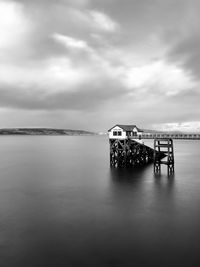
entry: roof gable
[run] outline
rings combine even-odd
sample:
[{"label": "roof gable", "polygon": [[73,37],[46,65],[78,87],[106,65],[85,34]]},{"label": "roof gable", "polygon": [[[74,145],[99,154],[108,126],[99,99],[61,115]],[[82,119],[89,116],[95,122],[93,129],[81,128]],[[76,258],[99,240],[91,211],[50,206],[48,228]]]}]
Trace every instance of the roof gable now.
[{"label": "roof gable", "polygon": [[133,131],[134,127],[135,129],[136,127],[137,131],[142,132],[144,132],[135,125],[126,125],[116,124],[116,125],[112,127],[112,128],[108,130],[109,132],[114,128],[117,126],[124,130],[125,131]]}]

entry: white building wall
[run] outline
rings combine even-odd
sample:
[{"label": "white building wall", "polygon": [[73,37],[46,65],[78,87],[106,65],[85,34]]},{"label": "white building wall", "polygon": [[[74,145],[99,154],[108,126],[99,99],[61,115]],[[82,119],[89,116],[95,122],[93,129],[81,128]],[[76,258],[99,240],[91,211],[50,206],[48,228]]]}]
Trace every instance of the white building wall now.
[{"label": "white building wall", "polygon": [[[112,139],[126,139],[127,138],[126,133],[123,129],[118,126],[114,127],[109,133],[109,138]],[[114,133],[115,131],[119,132],[120,130],[121,134],[122,135],[113,135],[113,131]]]}]

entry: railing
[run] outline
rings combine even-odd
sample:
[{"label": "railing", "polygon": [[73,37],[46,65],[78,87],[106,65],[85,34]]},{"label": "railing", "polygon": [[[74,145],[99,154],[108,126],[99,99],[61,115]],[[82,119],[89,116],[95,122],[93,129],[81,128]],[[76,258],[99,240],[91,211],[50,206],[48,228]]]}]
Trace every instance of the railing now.
[{"label": "railing", "polygon": [[154,134],[143,134],[139,136],[130,136],[131,139],[149,139],[160,138],[164,138],[181,139],[185,139],[196,140],[200,140],[200,134],[159,134],[161,133],[157,134],[158,133]]}]

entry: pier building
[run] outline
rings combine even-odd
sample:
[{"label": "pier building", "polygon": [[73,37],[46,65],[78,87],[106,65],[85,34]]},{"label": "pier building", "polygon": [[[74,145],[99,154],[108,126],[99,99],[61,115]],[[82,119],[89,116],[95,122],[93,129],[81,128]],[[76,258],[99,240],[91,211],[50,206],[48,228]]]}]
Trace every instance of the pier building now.
[{"label": "pier building", "polygon": [[130,137],[134,138],[138,138],[140,139],[143,133],[144,132],[135,125],[124,125],[118,124],[112,127],[112,128],[108,130],[109,134],[109,138],[112,139],[126,139]]}]

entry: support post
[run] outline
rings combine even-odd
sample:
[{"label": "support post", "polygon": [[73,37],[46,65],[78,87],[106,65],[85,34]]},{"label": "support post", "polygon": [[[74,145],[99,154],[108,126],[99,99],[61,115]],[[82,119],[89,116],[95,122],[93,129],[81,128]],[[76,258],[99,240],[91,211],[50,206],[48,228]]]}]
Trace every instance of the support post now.
[{"label": "support post", "polygon": [[[115,167],[121,167],[142,166],[151,162],[153,162],[154,158],[154,149],[151,148],[147,146],[129,138],[125,139],[111,139],[109,140],[110,144],[110,166]],[[164,153],[160,152],[160,153],[156,152],[156,156],[158,154],[160,158],[165,156]]]},{"label": "support post", "polygon": [[[156,173],[160,173],[161,169],[161,164],[163,164],[167,165],[168,173],[170,175],[174,173],[174,156],[173,145],[173,141],[171,138],[165,139],[160,139],[156,138],[155,140],[154,138],[154,172]],[[165,153],[165,154],[167,158],[164,160],[163,160],[158,156],[160,152]]]}]

